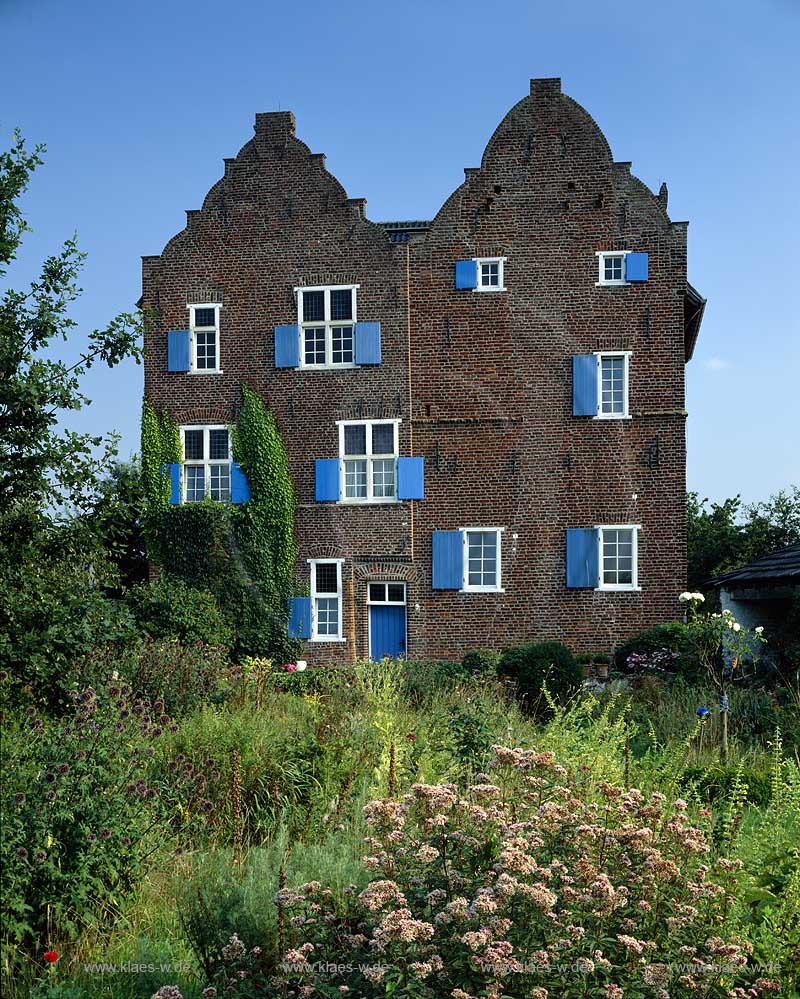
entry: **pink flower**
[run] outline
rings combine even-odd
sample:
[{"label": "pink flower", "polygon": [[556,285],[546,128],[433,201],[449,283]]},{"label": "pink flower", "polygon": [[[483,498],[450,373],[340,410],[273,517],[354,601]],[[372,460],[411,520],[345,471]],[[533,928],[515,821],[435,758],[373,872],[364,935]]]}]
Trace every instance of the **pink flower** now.
[{"label": "pink flower", "polygon": [[288,663],[284,665],[284,670],[290,673],[293,673],[297,671],[297,665],[294,663]]}]

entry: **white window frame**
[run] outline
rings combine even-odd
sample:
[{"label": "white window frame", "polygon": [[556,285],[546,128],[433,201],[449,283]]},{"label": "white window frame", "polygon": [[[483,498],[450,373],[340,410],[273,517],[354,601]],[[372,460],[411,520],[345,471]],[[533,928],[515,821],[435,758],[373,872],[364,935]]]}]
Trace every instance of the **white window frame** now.
[{"label": "white window frame", "polygon": [[[505,592],[502,586],[502,537],[505,527],[498,527],[471,526],[459,528],[462,535],[462,583],[461,592],[475,592],[479,593],[496,592]],[[496,533],[496,578],[495,585],[472,585],[468,584],[469,564],[468,553],[469,549],[468,534],[473,533],[492,533]]]},{"label": "white window frame", "polygon": [[[203,501],[191,500],[186,499],[188,481],[187,466],[195,467],[204,466],[204,499],[211,499],[211,470],[212,466],[228,465],[229,493],[229,500],[214,500],[214,502],[230,502],[230,491],[232,487],[232,449],[231,428],[227,425],[217,424],[181,425],[179,429],[181,440],[182,459],[181,464],[181,504],[199,502]],[[211,430],[225,430],[228,435],[228,459],[210,459],[210,434]],[[202,459],[187,459],[185,452],[185,431],[203,431],[203,454],[209,456]]]},{"label": "white window frame", "polygon": [[[300,367],[310,370],[341,369],[355,368],[355,328],[357,321],[357,303],[359,284],[342,284],[334,285],[298,286],[293,289],[297,302],[298,325],[300,345]],[[333,363],[333,327],[352,325],[353,362]],[[325,332],[325,362],[321,364],[308,364],[305,359],[305,327],[317,329],[324,326]],[[331,320],[331,292],[338,290],[350,290],[352,294],[352,320]],[[303,310],[303,293],[319,291],[324,292],[324,320],[304,323]]]},{"label": "white window frame", "polygon": [[[640,591],[641,587],[638,582],[638,533],[641,528],[640,524],[605,524],[595,525],[598,535],[599,584],[596,588],[597,591],[614,592],[626,592]],[[632,580],[631,584],[609,583],[603,582],[604,568],[604,532],[613,530],[630,530],[632,534]]]},{"label": "white window frame", "polygon": [[[343,607],[342,592],[342,568],[344,559],[336,558],[307,559],[310,569],[311,634],[310,641],[317,642],[335,642],[342,643],[347,641],[342,634],[343,625],[342,614]],[[317,631],[317,613],[316,602],[318,598],[323,599],[336,599],[338,603],[338,635],[327,634],[319,635]],[[316,594],[316,574],[317,564],[337,564],[337,590],[336,594],[328,593]]]},{"label": "white window frame", "polygon": [[[604,286],[609,287],[626,285],[629,283],[626,278],[626,257],[629,251],[625,250],[621,251],[597,251],[595,255],[598,259],[598,279],[595,286]],[[605,277],[605,262],[606,258],[618,258],[622,258],[621,279],[617,280],[607,280]]]},{"label": "white window frame", "polygon": [[[343,504],[389,504],[399,502],[398,497],[399,426],[402,420],[398,418],[381,419],[377,418],[366,420],[351,420],[337,421],[339,436],[340,477],[339,502]],[[372,468],[373,460],[394,460],[395,495],[391,497],[374,496]],[[367,497],[346,497],[346,474],[345,463],[349,460],[367,460]],[[372,456],[372,427],[376,425],[393,425],[394,437],[393,454]],[[366,445],[367,451],[364,456],[345,456],[345,427],[350,426],[362,426],[366,426]]]},{"label": "white window frame", "polygon": [[[371,606],[407,606],[407,584],[401,580],[388,580],[374,579],[367,581],[367,604]],[[403,587],[403,597],[402,601],[392,601],[388,600],[388,585],[399,585]],[[386,599],[380,600],[374,600],[371,596],[371,585],[382,585],[385,587]]]},{"label": "white window frame", "polygon": [[[629,407],[629,379],[631,351],[602,351],[596,353],[597,363],[597,411],[595,419],[604,420],[610,420],[631,419]],[[603,358],[623,358],[623,411],[619,413],[602,413],[602,362]]]},{"label": "white window frame", "polygon": [[[504,265],[507,259],[506,257],[484,257],[482,258],[473,258],[477,266],[477,285],[474,291],[483,293],[492,292],[506,292],[504,280]],[[498,285],[482,285],[481,281],[482,275],[482,264],[498,264]]]},{"label": "white window frame", "polygon": [[[193,303],[186,306],[189,311],[190,343],[190,374],[222,374],[220,352],[220,311],[223,306],[219,303]],[[213,309],[215,313],[215,324],[214,328],[215,340],[215,350],[216,366],[212,368],[198,368],[197,363],[197,345],[196,336],[197,332],[208,333],[213,327],[197,327],[195,321],[195,314],[198,309]]]}]

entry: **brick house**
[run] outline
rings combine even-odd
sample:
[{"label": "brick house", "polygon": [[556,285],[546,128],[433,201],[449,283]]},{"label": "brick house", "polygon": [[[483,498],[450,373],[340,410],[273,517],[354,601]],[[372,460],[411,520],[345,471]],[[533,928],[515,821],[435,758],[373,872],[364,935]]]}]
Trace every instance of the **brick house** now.
[{"label": "brick house", "polygon": [[158,316],[146,339],[145,396],[181,425],[185,461],[173,469],[173,502],[246,497],[243,473],[231,463],[227,426],[234,421],[243,381],[256,389],[272,408],[287,448],[297,496],[298,579],[311,596],[294,600],[289,628],[307,641],[305,657],[314,664],[401,653],[417,658],[456,658],[475,646],[503,648],[529,640],[561,639],[576,650],[608,650],[639,629],[677,617],[686,574],[684,366],[694,348],[705,302],[687,281],[687,223],[669,221],[666,186],[656,196],[613,156],[601,131],[587,112],[562,93],[559,79],[539,79],[498,125],[481,159],[431,221],[374,223],[366,218],[364,198],[348,198],[323,159],[295,137],[294,117],[286,112],[257,114],[253,136],[160,256],[143,258],[143,304]]}]

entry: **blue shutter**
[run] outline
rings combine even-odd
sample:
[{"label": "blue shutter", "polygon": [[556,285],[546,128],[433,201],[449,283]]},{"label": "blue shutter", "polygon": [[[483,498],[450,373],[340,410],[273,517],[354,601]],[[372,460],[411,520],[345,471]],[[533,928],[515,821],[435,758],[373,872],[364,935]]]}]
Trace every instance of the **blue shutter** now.
[{"label": "blue shutter", "polygon": [[463,537],[461,531],[433,531],[432,536],[432,589],[455,589],[460,590],[463,586]]},{"label": "blue shutter", "polygon": [[566,536],[566,584],[568,588],[596,588],[599,584],[599,534],[597,529],[593,528],[586,529],[567,529]]},{"label": "blue shutter", "polygon": [[161,466],[162,472],[165,470],[170,479],[170,504],[178,506],[181,502],[181,465],[176,463],[172,463],[165,466]]},{"label": "blue shutter", "polygon": [[233,462],[231,466],[231,502],[235,504],[245,503],[250,501],[250,494],[249,485],[245,474],[237,463]]},{"label": "blue shutter", "polygon": [[398,499],[424,499],[424,457],[399,457],[398,462]]},{"label": "blue shutter", "polygon": [[466,260],[464,261],[457,261],[455,265],[455,285],[457,290],[466,289],[476,289],[478,284],[477,275],[477,262],[474,260]]},{"label": "blue shutter", "polygon": [[355,363],[361,365],[377,365],[381,363],[381,324],[377,322],[356,322],[355,327],[355,334],[354,355]]},{"label": "blue shutter", "polygon": [[574,355],[572,359],[573,369],[573,416],[596,416],[598,412],[597,363],[597,356],[593,354],[586,355]]},{"label": "blue shutter", "polygon": [[332,459],[317,459],[315,463],[315,497],[317,502],[332,501],[338,501],[340,497],[340,463],[338,458]]},{"label": "blue shutter", "polygon": [[190,330],[169,330],[168,335],[168,372],[185,372],[190,370]]},{"label": "blue shutter", "polygon": [[282,325],[274,327],[275,344],[274,348],[275,368],[298,368],[300,363],[300,346],[299,327],[295,325]]},{"label": "blue shutter", "polygon": [[625,266],[625,278],[627,282],[646,282],[648,279],[648,253],[644,252],[626,253]]},{"label": "blue shutter", "polygon": [[311,597],[294,597],[288,599],[289,618],[287,631],[288,637],[299,639],[311,639]]}]

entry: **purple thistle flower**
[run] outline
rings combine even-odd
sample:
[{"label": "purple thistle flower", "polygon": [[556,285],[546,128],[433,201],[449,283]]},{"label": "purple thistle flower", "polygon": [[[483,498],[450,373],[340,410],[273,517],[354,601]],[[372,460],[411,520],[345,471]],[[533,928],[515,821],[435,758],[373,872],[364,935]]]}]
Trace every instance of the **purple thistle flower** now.
[{"label": "purple thistle flower", "polygon": [[108,840],[111,836],[111,831],[107,828],[103,828],[100,833],[100,839]]},{"label": "purple thistle flower", "polygon": [[16,852],[19,859],[24,860],[28,859],[28,851],[23,847],[19,847]]},{"label": "purple thistle flower", "polygon": [[48,802],[53,802],[56,797],[56,792],[53,790],[48,790],[45,795],[45,800]]},{"label": "purple thistle flower", "polygon": [[39,863],[43,862],[46,858],[46,853],[42,850],[37,850],[34,855],[34,860]]},{"label": "purple thistle flower", "polygon": [[94,844],[97,840],[97,836],[93,833],[89,833],[87,836],[87,842],[90,844]]},{"label": "purple thistle flower", "polygon": [[70,772],[70,768],[69,764],[64,763],[58,766],[58,774],[61,776],[66,776]]},{"label": "purple thistle flower", "polygon": [[21,792],[17,792],[14,796],[14,800],[16,804],[21,805],[25,803],[25,794]]}]

